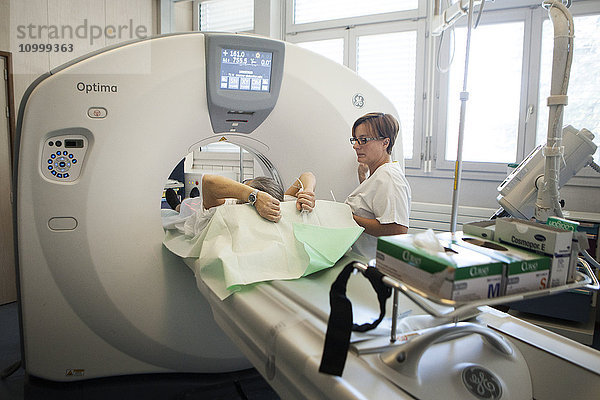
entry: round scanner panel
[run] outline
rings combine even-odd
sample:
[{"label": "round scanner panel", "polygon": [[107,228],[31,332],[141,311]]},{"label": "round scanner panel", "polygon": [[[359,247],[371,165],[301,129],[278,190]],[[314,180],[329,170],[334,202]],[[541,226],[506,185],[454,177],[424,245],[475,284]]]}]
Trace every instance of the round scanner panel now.
[{"label": "round scanner panel", "polygon": [[41,171],[44,177],[50,180],[61,182],[73,182],[79,178],[88,146],[88,142],[86,136],[74,134],[76,135],[58,135],[49,137],[44,141],[41,160]]}]

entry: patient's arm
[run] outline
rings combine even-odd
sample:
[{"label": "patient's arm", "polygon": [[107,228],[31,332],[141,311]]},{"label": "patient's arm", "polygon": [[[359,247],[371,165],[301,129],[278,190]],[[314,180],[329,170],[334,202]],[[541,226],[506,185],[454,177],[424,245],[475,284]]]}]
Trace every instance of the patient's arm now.
[{"label": "patient's arm", "polygon": [[388,236],[400,234],[404,234],[408,232],[408,228],[402,225],[394,223],[385,224],[381,224],[377,219],[372,219],[358,216],[353,214],[353,217],[356,223],[364,228],[365,228],[365,232],[373,236]]},{"label": "patient's arm", "polygon": [[[242,202],[246,202],[250,194],[254,188],[222,176],[208,174],[203,176],[202,181],[202,185],[203,207],[207,209],[224,204],[226,198],[231,198],[236,199]],[[271,221],[276,222],[281,218],[280,212],[279,201],[267,193],[260,190],[257,194],[257,199],[254,206],[261,217]]]},{"label": "patient's arm", "polygon": [[314,208],[315,202],[315,196],[314,191],[316,184],[316,179],[313,173],[309,172],[303,172],[286,191],[285,195],[293,196],[297,198],[296,207],[299,210],[306,210],[310,212]]}]

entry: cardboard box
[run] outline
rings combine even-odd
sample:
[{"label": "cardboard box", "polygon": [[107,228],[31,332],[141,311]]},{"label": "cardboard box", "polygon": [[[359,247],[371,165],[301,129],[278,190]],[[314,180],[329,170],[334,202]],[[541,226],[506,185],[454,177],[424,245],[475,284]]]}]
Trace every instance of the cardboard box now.
[{"label": "cardboard box", "polygon": [[471,222],[463,225],[463,233],[479,237],[490,240],[495,240],[495,220],[487,220],[481,221]]},{"label": "cardboard box", "polygon": [[569,283],[574,281],[577,263],[577,259],[580,251],[587,249],[589,246],[586,235],[578,232],[579,222],[569,220],[553,216],[547,219],[546,224],[563,230],[572,231],[573,235],[570,260],[569,265],[568,279],[567,280]]},{"label": "cardboard box", "polygon": [[573,233],[572,231],[566,231],[558,228],[529,221],[511,218],[501,218],[496,220],[495,237],[498,242],[511,245],[552,257],[552,261],[550,271],[550,283],[549,287],[555,287],[565,285],[569,276],[569,265],[571,252]]},{"label": "cardboard box", "polygon": [[378,269],[385,274],[410,285],[436,297],[458,301],[468,301],[484,299],[499,296],[501,291],[504,265],[500,262],[488,256],[465,248],[449,242],[441,242],[446,251],[434,253],[428,250],[416,247],[413,243],[413,235],[398,235],[378,238],[376,264]]},{"label": "cardboard box", "polygon": [[562,218],[556,217],[552,216],[554,217],[549,217],[546,222],[547,225],[555,227],[563,230],[570,231],[574,232],[577,231],[579,224],[578,222],[567,220]]},{"label": "cardboard box", "polygon": [[453,233],[447,232],[436,235],[442,240],[452,240],[460,246],[479,252],[502,262],[506,265],[506,273],[502,291],[502,295],[507,295],[524,292],[540,290],[548,287],[549,281],[549,275],[551,264],[551,258],[547,256],[531,252],[505,244],[501,244],[481,238],[459,232]]}]

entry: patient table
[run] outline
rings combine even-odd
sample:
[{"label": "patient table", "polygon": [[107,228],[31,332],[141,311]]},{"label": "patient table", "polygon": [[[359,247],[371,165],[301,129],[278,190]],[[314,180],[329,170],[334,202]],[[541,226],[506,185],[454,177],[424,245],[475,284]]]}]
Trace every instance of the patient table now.
[{"label": "patient table", "polygon": [[[350,350],[342,377],[336,377],[318,372],[323,350],[323,341],[330,309],[327,290],[344,265],[360,257],[350,252],[334,268],[294,281],[276,281],[255,286],[220,301],[206,285],[199,284],[199,289],[207,298],[213,309],[215,320],[279,394],[286,399],[320,398],[343,399],[401,398],[458,399],[470,398],[455,369],[470,364],[483,365],[487,369],[498,373],[504,389],[503,398],[512,399],[531,398],[531,392],[535,399],[595,398],[599,389],[600,364],[597,353],[589,348],[485,306],[480,308],[481,313],[469,321],[490,329],[505,338],[518,356],[512,361],[477,334],[446,342],[432,343],[421,357],[416,375],[396,373],[388,369],[379,356],[387,351],[376,347],[383,343],[389,345],[390,300],[387,317],[373,333],[353,334]],[[359,323],[373,320],[379,312],[376,298],[367,281],[359,276],[351,277],[348,293],[353,304],[354,322]],[[415,318],[414,326],[427,324],[428,313],[404,296],[400,295],[399,308],[405,319]],[[193,261],[187,258],[186,263],[193,269]],[[586,385],[575,383],[584,380]]]}]

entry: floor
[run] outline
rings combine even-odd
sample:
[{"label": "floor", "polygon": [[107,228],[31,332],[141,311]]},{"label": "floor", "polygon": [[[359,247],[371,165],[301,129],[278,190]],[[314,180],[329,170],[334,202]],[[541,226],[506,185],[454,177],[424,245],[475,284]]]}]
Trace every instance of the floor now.
[{"label": "floor", "polygon": [[[237,399],[260,400],[274,400],[280,398],[254,369],[224,374],[159,374],[106,378],[74,383],[58,383],[27,376],[21,367],[16,372],[0,382],[0,400],[35,400],[39,399],[50,400],[91,400],[110,399],[179,400],[214,399],[233,400]],[[0,306],[0,372],[20,359],[20,342],[17,303]]]}]

